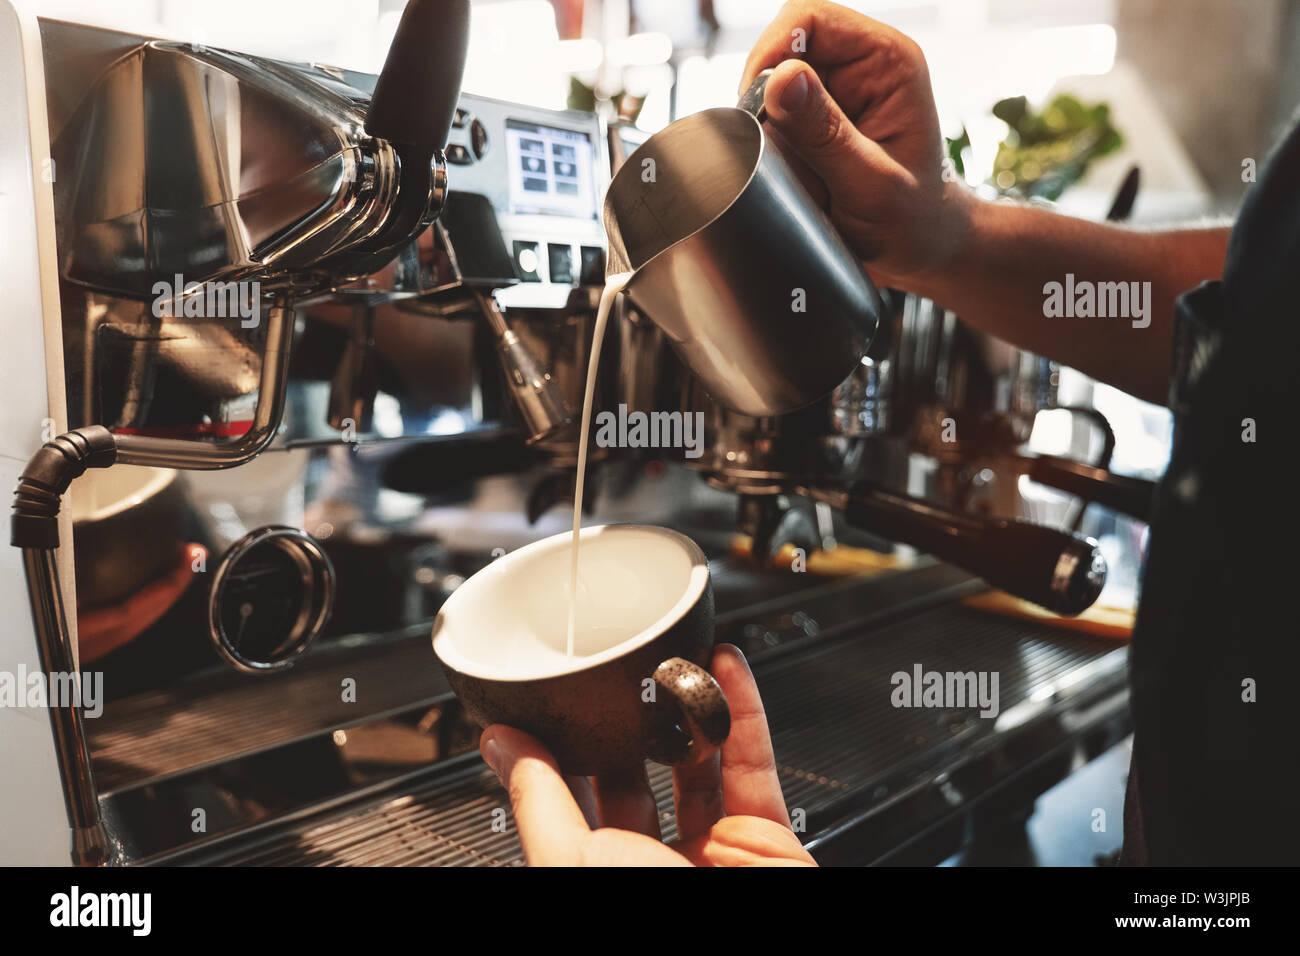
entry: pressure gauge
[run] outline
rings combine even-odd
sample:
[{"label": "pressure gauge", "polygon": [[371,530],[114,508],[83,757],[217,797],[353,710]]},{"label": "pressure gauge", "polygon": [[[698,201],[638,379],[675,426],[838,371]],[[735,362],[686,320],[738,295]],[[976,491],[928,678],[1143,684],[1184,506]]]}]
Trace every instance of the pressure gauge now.
[{"label": "pressure gauge", "polygon": [[333,604],[335,585],[334,568],[319,543],[303,531],[285,526],[266,526],[243,537],[224,554],[214,574],[209,597],[209,633],[220,656],[237,669],[251,673],[270,673],[290,666],[316,638],[327,623]]}]

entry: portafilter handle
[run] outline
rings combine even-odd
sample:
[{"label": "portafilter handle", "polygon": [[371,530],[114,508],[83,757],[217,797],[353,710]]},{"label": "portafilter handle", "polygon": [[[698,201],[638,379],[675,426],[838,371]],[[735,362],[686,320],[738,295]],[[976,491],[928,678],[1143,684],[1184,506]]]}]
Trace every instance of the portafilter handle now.
[{"label": "portafilter handle", "polygon": [[1092,606],[1106,581],[1107,565],[1094,540],[1025,521],[984,517],[947,511],[915,498],[890,492],[868,484],[858,484],[847,490],[807,489],[806,494],[840,509],[851,524],[922,551],[976,574],[992,585],[1061,615],[1074,616]]},{"label": "portafilter handle", "polygon": [[1056,456],[1043,455],[1035,457],[1022,457],[1018,460],[1031,480],[1076,496],[1086,502],[1094,503],[1137,519],[1149,523],[1156,484],[1149,480],[1115,474],[1106,470]]}]

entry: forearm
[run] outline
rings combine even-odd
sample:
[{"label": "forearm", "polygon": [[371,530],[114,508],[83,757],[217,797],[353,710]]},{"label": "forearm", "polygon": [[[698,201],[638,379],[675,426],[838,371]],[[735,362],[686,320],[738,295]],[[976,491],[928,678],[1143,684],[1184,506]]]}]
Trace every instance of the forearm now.
[{"label": "forearm", "polygon": [[1145,231],[1086,221],[1024,204],[980,201],[960,187],[954,187],[950,230],[954,235],[951,249],[929,275],[901,279],[902,287],[930,298],[978,328],[1149,401],[1163,404],[1167,399],[1172,350],[1175,298],[1202,281],[1221,277],[1229,233],[1227,228]]}]

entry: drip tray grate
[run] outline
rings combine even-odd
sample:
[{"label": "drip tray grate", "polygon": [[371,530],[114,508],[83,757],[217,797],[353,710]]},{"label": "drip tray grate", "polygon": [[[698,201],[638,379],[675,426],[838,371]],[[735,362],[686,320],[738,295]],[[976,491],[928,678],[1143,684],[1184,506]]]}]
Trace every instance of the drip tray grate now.
[{"label": "drip tray grate", "polygon": [[[997,672],[1000,712],[1044,695],[1045,688],[1072,684],[1071,675],[1124,648],[1115,641],[1056,630],[1036,623],[998,618],[950,603],[884,625],[760,663],[755,668],[771,726],[781,780],[790,810],[802,809],[810,820],[828,822],[845,802],[866,803],[888,791],[885,782],[939,772],[1003,731],[996,720],[979,718],[973,710],[895,708],[891,703],[891,674],[921,665],[925,670]],[[522,861],[505,792],[489,772],[477,766],[449,776],[446,770],[426,778],[401,795],[325,813],[259,837],[201,861],[245,865],[520,865]],[[671,770],[650,764],[650,780],[660,804],[664,838],[675,837]],[[198,852],[182,862],[198,862]]]}]

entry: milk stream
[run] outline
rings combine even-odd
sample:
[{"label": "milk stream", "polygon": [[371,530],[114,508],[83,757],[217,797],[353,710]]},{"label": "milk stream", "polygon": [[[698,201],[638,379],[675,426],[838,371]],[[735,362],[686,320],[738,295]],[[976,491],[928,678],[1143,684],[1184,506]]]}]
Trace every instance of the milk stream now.
[{"label": "milk stream", "polygon": [[575,653],[575,636],[577,621],[579,552],[581,515],[590,425],[598,367],[606,326],[614,302],[633,275],[629,271],[608,276],[601,296],[593,333],[593,337],[585,383],[585,390],[579,435],[579,446],[575,487],[570,569],[569,603],[567,629],[567,655],[572,658]]}]

